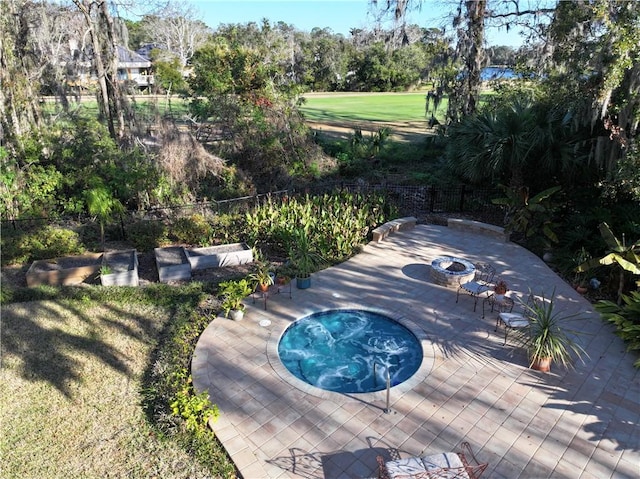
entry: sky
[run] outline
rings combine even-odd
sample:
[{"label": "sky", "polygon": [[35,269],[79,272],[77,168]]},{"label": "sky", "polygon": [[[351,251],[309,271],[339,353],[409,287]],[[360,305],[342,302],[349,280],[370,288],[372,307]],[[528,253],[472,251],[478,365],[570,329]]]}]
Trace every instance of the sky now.
[{"label": "sky", "polygon": [[[351,28],[370,28],[375,22],[376,17],[369,0],[186,0],[202,15],[201,19],[209,26],[215,29],[221,24],[255,22],[259,24],[263,18],[267,18],[273,23],[281,21],[294,26],[299,30],[310,31],[315,27],[329,28],[335,33],[341,33],[348,37]],[[414,23],[422,27],[435,27],[450,26],[451,21],[447,19],[448,8],[443,0],[423,0],[422,10],[410,12],[409,23]],[[487,43],[492,46],[505,45],[518,48],[521,44],[521,38],[514,29],[508,33],[504,30],[489,29],[487,33]],[[379,0],[379,5],[386,5],[386,0]]]}]

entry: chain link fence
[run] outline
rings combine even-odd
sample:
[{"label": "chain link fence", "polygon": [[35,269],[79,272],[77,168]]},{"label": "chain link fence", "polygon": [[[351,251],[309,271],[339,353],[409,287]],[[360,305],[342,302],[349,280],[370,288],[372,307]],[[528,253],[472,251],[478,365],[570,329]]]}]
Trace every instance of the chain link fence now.
[{"label": "chain link fence", "polygon": [[[170,218],[200,214],[206,216],[240,213],[248,211],[269,198],[276,200],[289,196],[299,196],[307,194],[323,194],[339,189],[365,194],[376,193],[385,195],[397,209],[401,216],[414,216],[424,223],[435,216],[457,215],[473,218],[491,223],[498,224],[502,216],[501,208],[492,204],[492,199],[501,196],[500,191],[492,188],[479,188],[463,185],[451,187],[429,186],[404,186],[398,185],[336,182],[326,183],[303,190],[282,190],[269,193],[223,200],[211,200],[185,205],[172,205],[155,207],[144,210],[127,212],[121,215],[119,222],[122,229],[128,224],[141,220],[160,221]],[[46,217],[30,218],[2,219],[1,224],[3,229],[24,230],[47,224],[65,226],[79,226],[96,221],[87,215],[76,215],[67,217],[53,218]]]}]

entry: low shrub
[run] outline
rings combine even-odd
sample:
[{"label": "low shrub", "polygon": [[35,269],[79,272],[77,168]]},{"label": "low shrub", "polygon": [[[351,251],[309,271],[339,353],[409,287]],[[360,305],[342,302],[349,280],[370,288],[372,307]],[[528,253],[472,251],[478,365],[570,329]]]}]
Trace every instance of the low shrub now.
[{"label": "low shrub", "polygon": [[152,250],[153,248],[161,246],[167,242],[167,230],[165,225],[160,221],[141,220],[128,225],[125,229],[127,236],[127,238],[139,252],[144,252]]},{"label": "low shrub", "polygon": [[2,265],[25,263],[36,260],[48,259],[78,254],[86,251],[77,233],[72,230],[48,225],[33,230],[25,231],[4,230],[0,241],[2,252]]},{"label": "low shrub", "polygon": [[213,228],[210,221],[204,216],[200,214],[195,214],[190,216],[177,218],[171,223],[170,232],[171,238],[182,244],[204,246],[211,244],[213,237]]}]

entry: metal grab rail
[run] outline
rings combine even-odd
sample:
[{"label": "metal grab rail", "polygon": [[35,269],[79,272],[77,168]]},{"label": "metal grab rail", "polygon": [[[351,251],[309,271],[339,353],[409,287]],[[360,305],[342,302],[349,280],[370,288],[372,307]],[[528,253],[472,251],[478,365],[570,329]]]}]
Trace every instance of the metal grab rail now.
[{"label": "metal grab rail", "polygon": [[[383,412],[388,415],[391,411],[390,406],[390,390],[391,384],[389,367],[385,365],[381,365],[385,367],[386,371],[386,407]],[[374,362],[373,365],[373,371],[374,387],[378,385],[376,380],[377,376],[376,371],[376,367],[378,363]]]}]

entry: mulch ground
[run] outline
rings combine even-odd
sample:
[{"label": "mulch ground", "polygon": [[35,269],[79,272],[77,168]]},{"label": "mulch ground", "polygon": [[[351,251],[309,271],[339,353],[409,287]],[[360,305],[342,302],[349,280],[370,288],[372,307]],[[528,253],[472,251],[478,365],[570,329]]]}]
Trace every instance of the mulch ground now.
[{"label": "mulch ground", "polygon": [[[239,278],[247,275],[251,272],[252,264],[246,264],[244,265],[232,266],[220,268],[213,268],[201,271],[197,271],[192,274],[192,280],[205,282],[218,283],[225,280]],[[153,252],[138,253],[138,273],[140,286],[159,282],[158,272],[155,259],[155,256]],[[26,275],[31,263],[24,265],[8,266],[2,267],[1,274],[1,283],[2,287],[26,287]],[[82,284],[99,284],[99,277],[90,277]],[[117,251],[117,248],[107,246],[107,251]],[[129,246],[122,249],[131,249]]]}]

